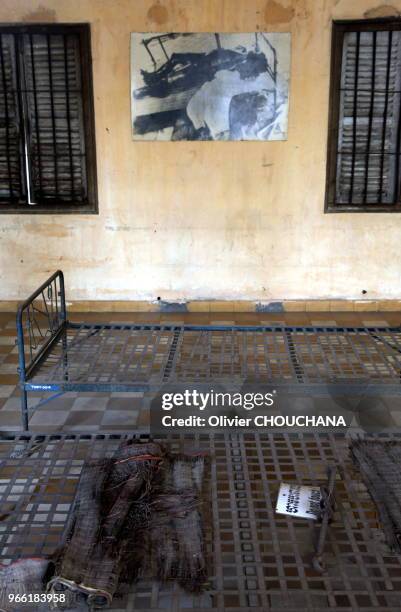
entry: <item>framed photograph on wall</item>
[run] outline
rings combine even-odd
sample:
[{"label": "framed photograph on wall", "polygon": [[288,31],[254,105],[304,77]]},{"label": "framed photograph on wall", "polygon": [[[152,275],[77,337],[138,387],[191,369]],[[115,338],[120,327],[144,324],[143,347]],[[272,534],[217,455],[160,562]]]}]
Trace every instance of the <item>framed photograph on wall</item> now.
[{"label": "framed photograph on wall", "polygon": [[290,33],[131,33],[131,87],[132,131],[134,140],[160,140],[164,141],[197,140],[233,141],[238,140],[287,140],[290,63]]}]

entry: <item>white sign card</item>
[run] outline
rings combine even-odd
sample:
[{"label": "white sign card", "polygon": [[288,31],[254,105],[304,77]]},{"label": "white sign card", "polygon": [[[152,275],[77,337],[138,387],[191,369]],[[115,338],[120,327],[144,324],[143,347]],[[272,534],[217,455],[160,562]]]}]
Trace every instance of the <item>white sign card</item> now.
[{"label": "white sign card", "polygon": [[319,487],[305,486],[295,484],[281,483],[276,506],[276,513],[292,516],[298,518],[317,520],[320,514],[320,510],[321,492]]}]

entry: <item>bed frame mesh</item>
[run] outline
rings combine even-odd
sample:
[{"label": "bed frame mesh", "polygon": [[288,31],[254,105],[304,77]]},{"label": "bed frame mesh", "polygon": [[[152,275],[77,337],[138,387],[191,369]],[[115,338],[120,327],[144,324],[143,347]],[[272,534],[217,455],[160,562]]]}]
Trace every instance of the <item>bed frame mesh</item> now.
[{"label": "bed frame mesh", "polygon": [[[174,585],[161,586],[156,582],[144,579],[120,594],[113,604],[114,611],[148,611],[183,610],[221,612],[264,612],[269,609],[299,612],[306,609],[347,611],[400,610],[401,592],[401,557],[391,553],[385,544],[374,506],[350,458],[347,438],[313,434],[249,434],[198,435],[195,440],[174,434],[166,440],[173,450],[184,450],[190,444],[208,451],[211,457],[209,480],[210,498],[207,503],[210,514],[206,531],[210,585],[202,596],[187,595]],[[50,555],[58,545],[71,507],[83,464],[87,459],[110,455],[127,435],[61,435],[7,436],[0,440],[0,538],[2,563],[28,556]],[[274,509],[280,481],[319,485],[327,483],[327,467],[330,463],[338,466],[336,488],[337,509],[328,533],[324,553],[327,572],[322,576],[312,569],[311,562],[318,530],[315,522],[276,515]]]},{"label": "bed frame mesh", "polygon": [[331,383],[364,382],[386,384],[400,384],[401,372],[401,328],[279,327],[242,328],[238,327],[190,329],[192,326],[107,324],[108,325],[68,324],[65,334],[61,335],[30,378],[30,382],[77,385],[92,384],[122,384],[176,382],[198,382],[239,379],[264,383]]}]

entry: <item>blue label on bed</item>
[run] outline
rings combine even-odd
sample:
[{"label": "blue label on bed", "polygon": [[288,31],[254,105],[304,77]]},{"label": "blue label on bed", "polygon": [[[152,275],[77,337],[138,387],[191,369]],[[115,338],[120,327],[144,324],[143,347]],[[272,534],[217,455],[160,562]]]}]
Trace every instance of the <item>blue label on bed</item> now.
[{"label": "blue label on bed", "polygon": [[26,387],[27,390],[36,391],[56,391],[60,390],[60,389],[59,385],[39,384],[27,384]]}]

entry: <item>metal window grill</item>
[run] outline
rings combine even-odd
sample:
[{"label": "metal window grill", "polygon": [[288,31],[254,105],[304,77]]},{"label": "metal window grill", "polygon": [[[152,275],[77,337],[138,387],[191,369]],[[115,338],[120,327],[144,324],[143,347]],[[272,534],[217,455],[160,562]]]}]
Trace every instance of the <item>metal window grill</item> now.
[{"label": "metal window grill", "polygon": [[345,31],[343,40],[341,66],[337,161],[336,166],[336,204],[363,205],[385,204],[390,205],[397,202],[399,195],[401,73],[401,31],[393,29],[383,30],[374,29],[370,31]]},{"label": "metal window grill", "polygon": [[[175,434],[166,439],[172,451],[188,450],[188,444],[203,449],[210,455],[208,512],[205,537],[208,554],[209,588],[200,596],[189,596],[173,585],[161,585],[146,578],[121,590],[120,597],[114,600],[113,609],[119,612],[134,610],[140,612],[188,609],[199,612],[265,612],[270,609],[291,612],[302,610],[371,611],[399,611],[401,594],[401,556],[391,553],[385,543],[375,507],[350,456],[347,438],[316,434],[280,435],[250,433],[243,435],[224,434],[198,435],[195,440]],[[86,460],[112,454],[127,435],[60,435],[42,436],[3,436],[0,442],[0,556],[3,563],[23,557],[49,555],[57,548],[72,504],[82,466]],[[276,514],[274,510],[280,481],[318,486],[327,484],[327,464],[337,465],[335,492],[337,505],[323,551],[326,573],[321,576],[311,565],[318,529],[314,522]]]},{"label": "metal window grill", "polygon": [[21,30],[8,33],[7,29],[0,30],[0,203],[24,203],[29,205],[60,202],[83,202],[87,196],[86,158],[84,123],[81,38],[78,31],[72,27],[53,33],[51,27],[38,31],[26,27]]}]

